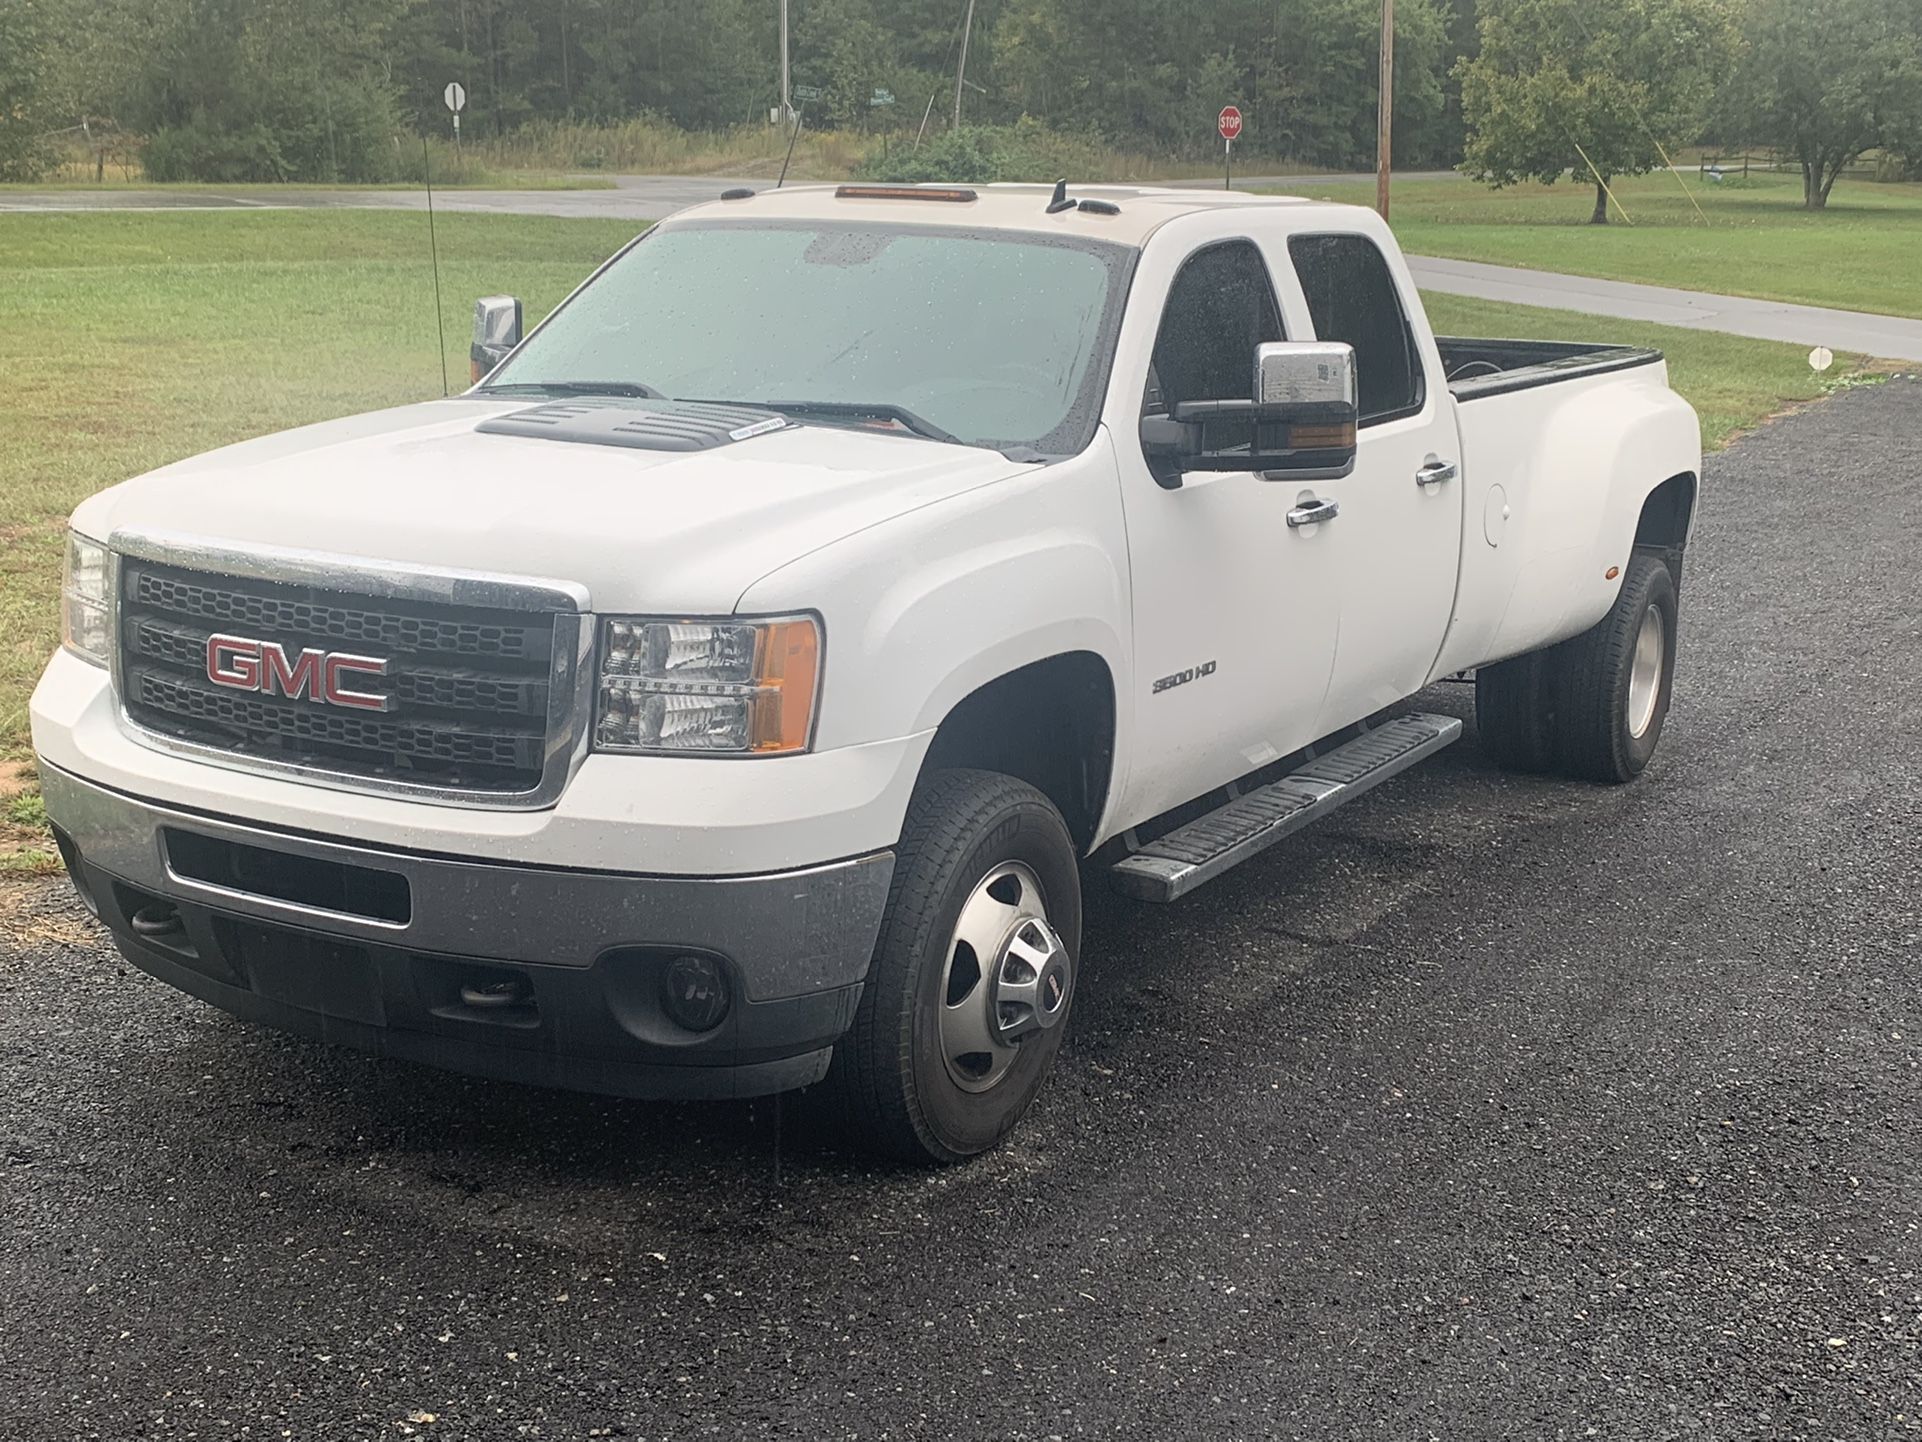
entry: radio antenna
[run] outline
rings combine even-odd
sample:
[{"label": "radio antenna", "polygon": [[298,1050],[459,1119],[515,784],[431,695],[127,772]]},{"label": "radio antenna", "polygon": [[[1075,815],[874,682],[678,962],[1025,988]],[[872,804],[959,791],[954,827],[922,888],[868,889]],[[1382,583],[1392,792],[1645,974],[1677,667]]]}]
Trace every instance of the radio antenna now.
[{"label": "radio antenna", "polygon": [[430,235],[430,254],[433,272],[435,313],[439,346],[441,376],[444,397],[449,394],[444,318],[438,260],[437,240],[428,139],[422,135],[423,165]]},{"label": "radio antenna", "polygon": [[779,178],[775,189],[782,188],[790,165],[795,145],[804,122],[804,111],[798,107],[794,111],[794,118],[788,146]]}]

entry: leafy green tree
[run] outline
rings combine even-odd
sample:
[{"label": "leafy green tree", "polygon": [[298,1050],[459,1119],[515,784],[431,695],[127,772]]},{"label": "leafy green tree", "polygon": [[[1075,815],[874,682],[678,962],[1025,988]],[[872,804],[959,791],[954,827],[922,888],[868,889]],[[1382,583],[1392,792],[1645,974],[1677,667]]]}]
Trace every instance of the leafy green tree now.
[{"label": "leafy green tree", "polygon": [[152,178],[210,180],[381,180],[395,173],[397,119],[386,44],[409,0],[80,0],[66,0],[73,73],[85,79],[78,103],[85,114],[107,116],[148,139],[142,158]]},{"label": "leafy green tree", "polygon": [[[1263,125],[1277,128],[1276,153],[1337,167],[1372,168],[1378,140],[1380,0],[1297,0],[1285,17],[1277,14],[1257,76],[1256,107]],[[1452,158],[1446,122],[1447,12],[1441,4],[1398,0],[1395,9],[1395,159],[1398,164],[1429,164]]]},{"label": "leafy green tree", "polygon": [[1598,5],[1583,0],[1482,0],[1478,55],[1460,65],[1462,115],[1467,129],[1463,172],[1501,187],[1532,178],[1551,184],[1570,171],[1595,183],[1594,224],[1608,222],[1608,182],[1621,175],[1643,174],[1664,164],[1663,151],[1691,138],[1702,123],[1728,43],[1728,16],[1722,0],[1614,0]]},{"label": "leafy green tree", "polygon": [[[1237,153],[1298,159],[1339,167],[1372,163],[1376,133],[1380,0],[1223,0],[1175,6],[1163,0],[1006,0],[996,26],[994,83],[1007,104],[1053,125],[1095,135],[1117,145],[1192,157],[1216,153],[1215,116],[1225,102],[1239,104],[1247,122]],[[1399,0],[1397,7],[1397,157],[1412,164],[1441,159],[1445,151],[1443,79],[1448,65],[1446,10],[1439,0]]]},{"label": "leafy green tree", "polygon": [[1750,141],[1771,145],[1796,157],[1803,173],[1805,208],[1824,209],[1838,176],[1867,150],[1881,146],[1922,156],[1922,11],[1885,0],[1753,0],[1742,17],[1742,52],[1725,89],[1723,106],[1730,126]]},{"label": "leafy green tree", "polygon": [[51,32],[37,0],[6,0],[0,7],[0,180],[32,179],[43,173],[49,158],[41,134],[47,128],[43,100],[49,65],[48,47]]},{"label": "leafy green tree", "polygon": [[823,89],[823,99],[809,108],[811,124],[826,123],[845,128],[857,128],[866,123],[871,108],[870,101],[877,88],[891,88],[902,68],[889,30],[879,22],[868,0],[812,0],[796,14],[793,40],[804,61],[796,67],[797,83],[811,83]]}]

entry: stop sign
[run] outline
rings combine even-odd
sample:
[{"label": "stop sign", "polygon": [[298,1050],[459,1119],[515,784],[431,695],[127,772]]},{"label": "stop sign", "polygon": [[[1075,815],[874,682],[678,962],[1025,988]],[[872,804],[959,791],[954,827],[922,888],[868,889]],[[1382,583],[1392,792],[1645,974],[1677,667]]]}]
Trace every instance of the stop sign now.
[{"label": "stop sign", "polygon": [[1243,117],[1238,107],[1231,104],[1222,109],[1218,118],[1218,131],[1224,139],[1230,141],[1238,138],[1243,126]]}]

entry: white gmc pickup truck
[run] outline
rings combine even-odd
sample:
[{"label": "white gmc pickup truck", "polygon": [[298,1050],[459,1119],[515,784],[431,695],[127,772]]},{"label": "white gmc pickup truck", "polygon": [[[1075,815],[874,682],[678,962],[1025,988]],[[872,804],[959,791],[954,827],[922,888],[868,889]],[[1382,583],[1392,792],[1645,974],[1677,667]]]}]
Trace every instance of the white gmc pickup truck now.
[{"label": "white gmc pickup truck", "polygon": [[1067,186],[798,188],[730,197],[674,216],[617,254],[525,339],[511,298],[477,307],[474,388],[459,396],[276,434],[175,464],[93,496],[72,517],[63,638],[31,705],[46,805],[73,882],[134,965],[220,1008],[315,1038],[499,1077],[646,1097],[741,1097],[818,1086],[870,1145],[908,1158],[963,1159],[1006,1136],[1044,1084],[1077,990],[1083,879],[1102,875],[1141,901],[1172,900],[1452,741],[1462,723],[1403,704],[1437,679],[1473,670],[1481,744],[1510,766],[1626,783],[1649,761],[1670,703],[1680,574],[1698,490],[1699,428],[1655,351],[1435,337],[1391,235],[1372,212],[1291,198]]}]

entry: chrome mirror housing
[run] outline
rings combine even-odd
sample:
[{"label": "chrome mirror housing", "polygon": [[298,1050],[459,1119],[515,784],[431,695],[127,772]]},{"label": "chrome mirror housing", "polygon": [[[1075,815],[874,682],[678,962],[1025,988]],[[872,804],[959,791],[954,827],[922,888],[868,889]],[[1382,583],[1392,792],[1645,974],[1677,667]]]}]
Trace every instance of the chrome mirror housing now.
[{"label": "chrome mirror housing", "polygon": [[474,311],[472,343],[470,349],[470,369],[472,382],[479,383],[520,343],[523,330],[523,310],[521,300],[512,296],[489,296],[477,300]]},{"label": "chrome mirror housing", "polygon": [[1264,420],[1326,420],[1337,423],[1355,420],[1357,395],[1354,350],[1347,342],[1271,342],[1256,347],[1254,393],[1257,410]]},{"label": "chrome mirror housing", "polygon": [[1154,480],[1165,488],[1179,489],[1183,472],[1246,471],[1266,480],[1336,479],[1350,474],[1356,461],[1358,434],[1357,380],[1354,350],[1346,342],[1266,342],[1255,349],[1251,397],[1178,402],[1167,413],[1144,416],[1141,441]]}]

